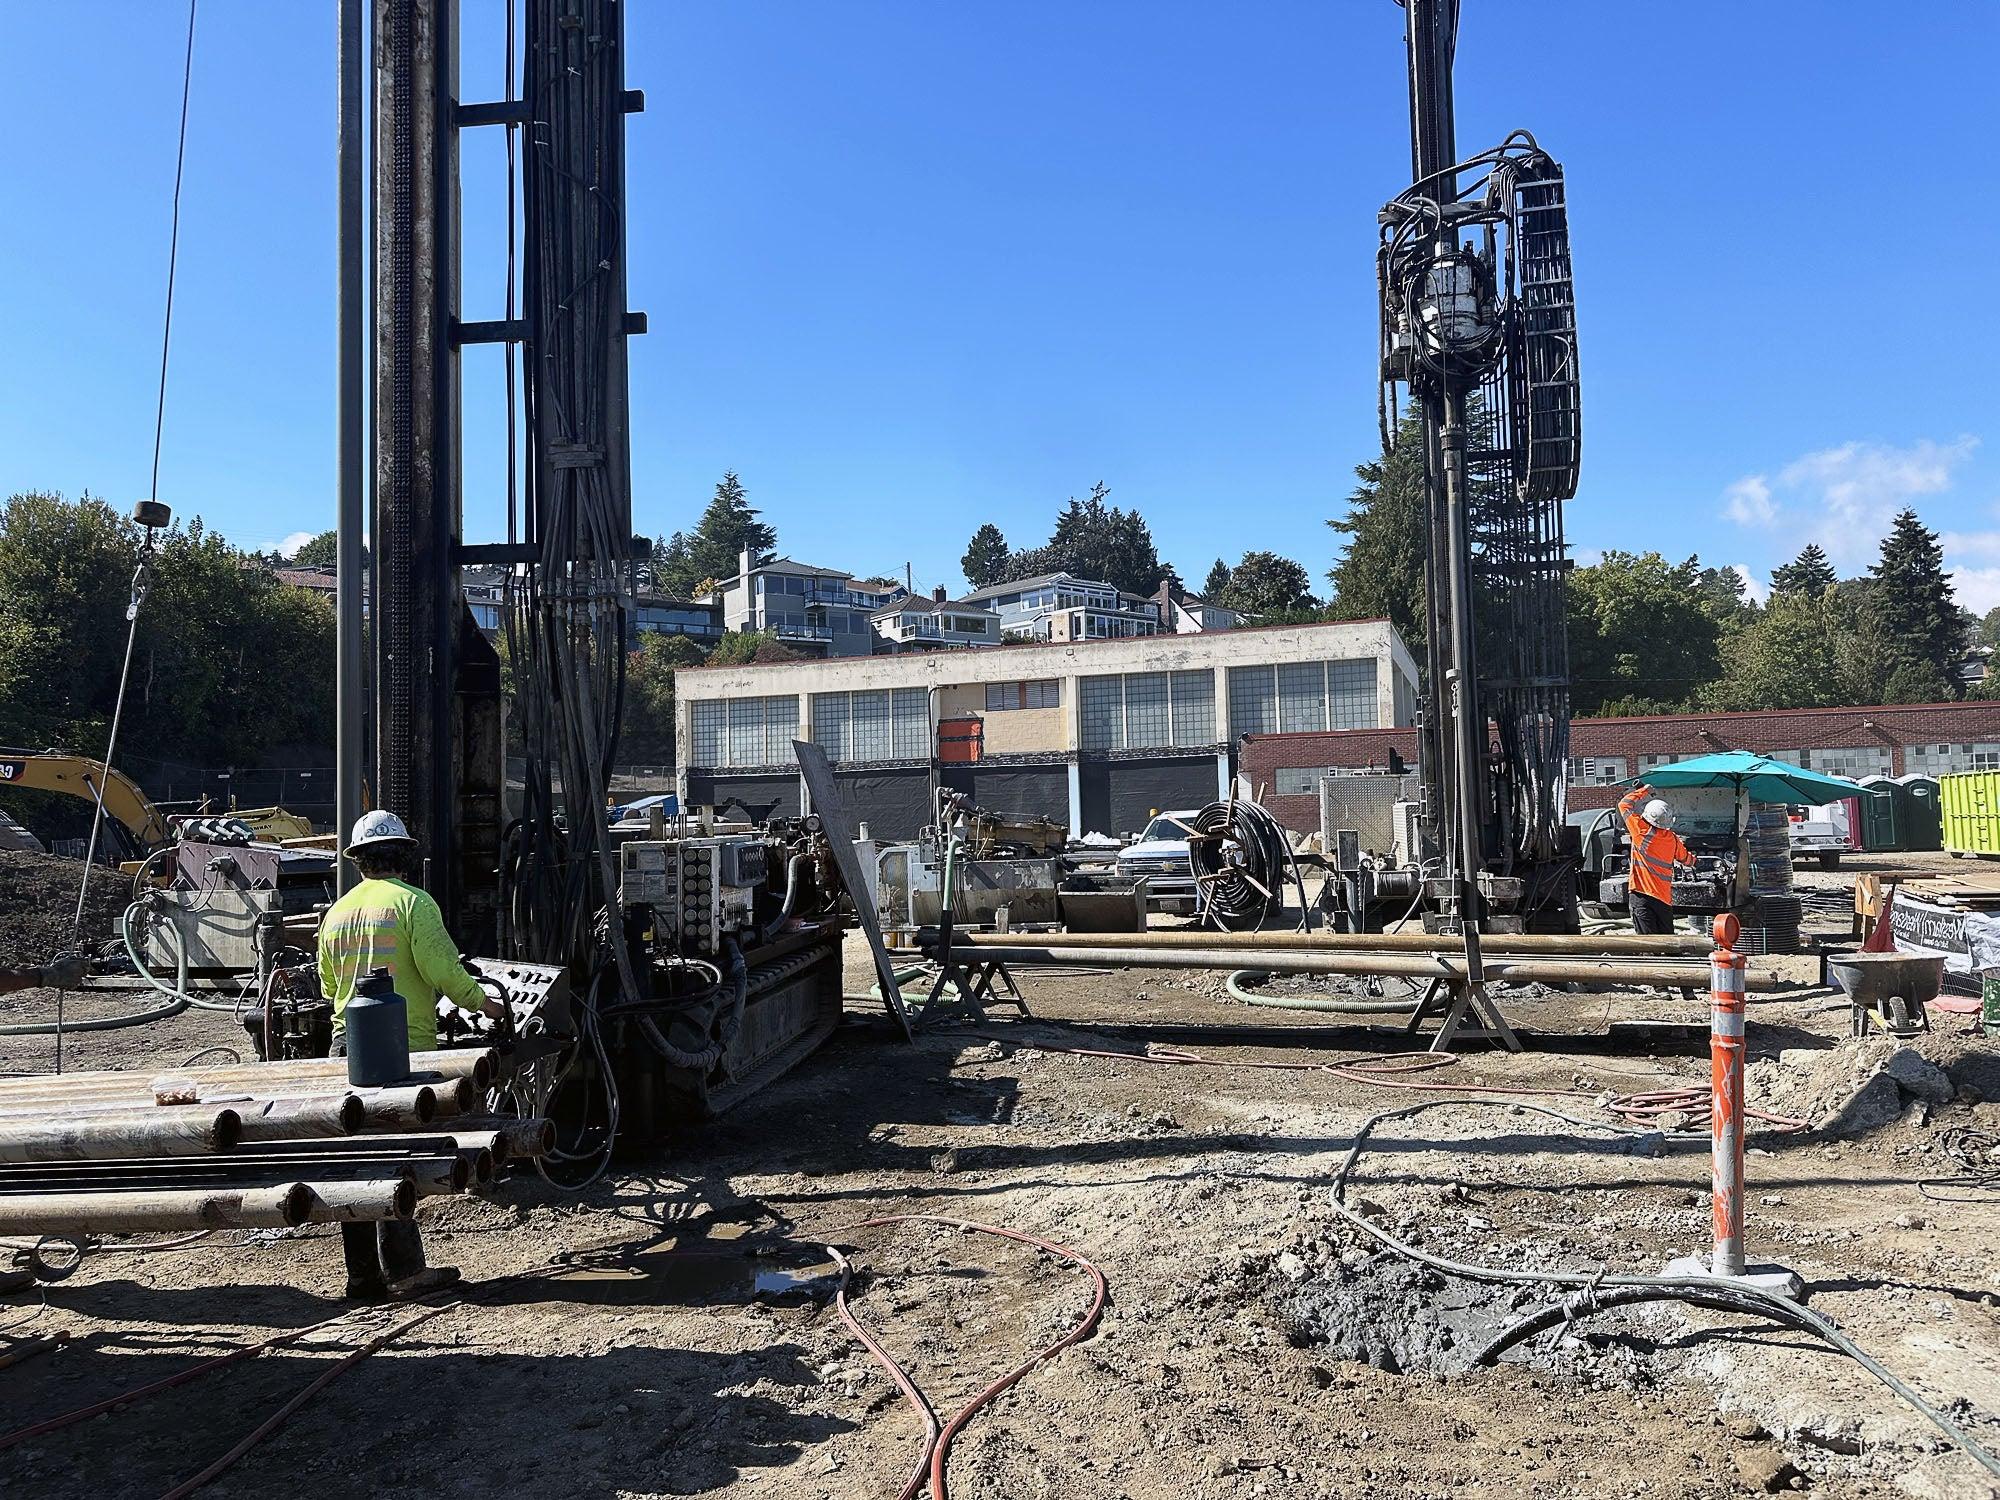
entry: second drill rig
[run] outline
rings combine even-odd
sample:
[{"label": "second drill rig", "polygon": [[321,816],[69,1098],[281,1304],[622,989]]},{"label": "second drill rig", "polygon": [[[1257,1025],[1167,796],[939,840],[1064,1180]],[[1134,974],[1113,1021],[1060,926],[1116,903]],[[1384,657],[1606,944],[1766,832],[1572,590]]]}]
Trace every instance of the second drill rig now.
[{"label": "second drill rig", "polygon": [[1466,935],[1468,972],[1478,979],[1478,932],[1576,931],[1578,837],[1564,821],[1564,771],[1569,735],[1569,672],[1565,631],[1562,503],[1575,492],[1580,458],[1580,405],[1573,284],[1563,170],[1524,130],[1463,161],[1457,156],[1452,79],[1459,0],[1405,0],[1414,182],[1383,208],[1377,263],[1384,448],[1396,441],[1399,387],[1421,415],[1426,461],[1426,683],[1421,724],[1422,823],[1434,853],[1422,863],[1429,926]]}]

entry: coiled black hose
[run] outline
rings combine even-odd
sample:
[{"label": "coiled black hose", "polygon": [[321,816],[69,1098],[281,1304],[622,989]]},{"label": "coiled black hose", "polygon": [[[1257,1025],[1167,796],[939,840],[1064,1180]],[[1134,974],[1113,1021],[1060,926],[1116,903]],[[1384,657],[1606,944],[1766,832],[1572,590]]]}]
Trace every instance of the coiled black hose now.
[{"label": "coiled black hose", "polygon": [[1304,891],[1285,833],[1268,810],[1253,801],[1214,802],[1201,809],[1192,820],[1189,850],[1203,917],[1213,926],[1234,931],[1259,929],[1283,912],[1284,884],[1288,870],[1300,886],[1301,909],[1305,908]]}]

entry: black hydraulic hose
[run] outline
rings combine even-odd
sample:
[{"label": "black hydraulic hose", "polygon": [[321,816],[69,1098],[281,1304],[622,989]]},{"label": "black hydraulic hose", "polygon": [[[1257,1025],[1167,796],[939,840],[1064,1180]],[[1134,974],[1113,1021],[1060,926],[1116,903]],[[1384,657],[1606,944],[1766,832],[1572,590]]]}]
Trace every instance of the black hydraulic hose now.
[{"label": "black hydraulic hose", "polygon": [[[1424,1101],[1372,1116],[1357,1130],[1350,1148],[1332,1179],[1332,1209],[1347,1223],[1399,1255],[1443,1273],[1481,1283],[1517,1286],[1564,1286],[1598,1290],[1642,1288],[1681,1300],[1715,1296],[1718,1282],[1711,1277],[1650,1275],[1524,1270],[1454,1260],[1424,1251],[1371,1222],[1344,1202],[1348,1181],[1375,1130],[1384,1124],[1450,1105],[1480,1106],[1535,1113],[1596,1132],[1633,1136],[1655,1136],[1658,1132],[1632,1129],[1567,1115],[1555,1109],[1514,1098],[1459,1097]],[[1856,1361],[1990,1473],[2000,1477],[2000,1461],[1923,1398],[1914,1388],[1885,1368],[1832,1321],[1813,1310],[1752,1286],[1732,1283],[1730,1290],[1763,1315],[1807,1332]]]},{"label": "black hydraulic hose", "polygon": [[787,863],[785,892],[779,911],[760,933],[760,943],[771,942],[795,912],[804,883],[804,870],[811,861],[810,853],[800,852],[791,856]]},{"label": "black hydraulic hose", "polygon": [[1259,928],[1283,910],[1283,887],[1291,855],[1288,841],[1270,813],[1252,801],[1211,802],[1194,815],[1189,846],[1190,861],[1201,896],[1202,914],[1214,925],[1233,931]]},{"label": "black hydraulic hose", "polygon": [[1580,1291],[1542,1308],[1508,1327],[1477,1351],[1472,1359],[1475,1366],[1492,1365],[1507,1349],[1548,1330],[1599,1311],[1653,1301],[1674,1300],[1719,1311],[1771,1318],[1793,1328],[1809,1327],[1794,1316],[1779,1315],[1765,1300],[1741,1294],[1727,1282],[1718,1282],[1706,1292],[1675,1288],[1622,1287]]}]

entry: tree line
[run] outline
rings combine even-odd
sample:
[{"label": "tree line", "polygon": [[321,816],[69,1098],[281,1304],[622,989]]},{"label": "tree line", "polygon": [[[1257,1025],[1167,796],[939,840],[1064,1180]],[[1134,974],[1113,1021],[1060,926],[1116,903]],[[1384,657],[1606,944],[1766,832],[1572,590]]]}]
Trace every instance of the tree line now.
[{"label": "tree line", "polygon": [[[1597,563],[1570,569],[1565,584],[1573,711],[1580,716],[1951,701],[1966,695],[1959,671],[1970,650],[2000,639],[2000,608],[1981,619],[1958,606],[1936,534],[1908,508],[1896,516],[1864,576],[1842,579],[1816,543],[1773,572],[1768,600],[1757,603],[1734,568],[1706,565],[1694,554],[1674,563],[1658,552],[1606,551]],[[1419,652],[1423,638],[1424,452],[1421,424],[1406,420],[1390,454],[1360,466],[1347,514],[1328,523],[1347,540],[1332,570],[1332,618],[1389,617]],[[2000,684],[1988,680],[1972,688],[1973,696],[1989,696]]]},{"label": "tree line", "polygon": [[[1965,695],[1959,668],[1973,647],[2000,644],[2000,608],[1980,620],[1957,605],[1936,534],[1911,509],[1898,514],[1864,575],[1842,579],[1817,544],[1773,572],[1768,599],[1754,601],[1736,570],[1650,552],[1610,551],[1564,580],[1575,713],[1585,715],[1947,701]],[[157,759],[250,766],[276,748],[332,744],[334,613],[324,597],[280,584],[268,565],[281,559],[234,548],[195,519],[161,534],[134,640],[123,742]],[[100,500],[30,490],[0,506],[0,745],[101,754],[125,652],[125,614],[140,529]],[[1201,582],[1200,596],[1271,622],[1389,617],[1420,656],[1423,648],[1424,462],[1421,426],[1408,421],[1390,452],[1359,465],[1346,513],[1328,522],[1341,540],[1320,599],[1303,564],[1268,551],[1246,551],[1233,566],[1218,557]],[[1103,482],[1059,509],[1046,542],[1016,550],[993,523],[975,531],[961,562],[974,588],[1057,571],[1107,581],[1129,593],[1150,596],[1169,575],[1142,514],[1111,504]],[[638,635],[625,678],[624,758],[638,762],[673,760],[674,672],[689,666],[796,658],[770,633],[732,633],[711,647],[679,635]],[[654,540],[634,574],[641,589],[684,598],[735,574],[742,549],[772,550],[778,540],[735,473],[726,473],[694,526]],[[309,540],[288,561],[331,565],[331,532]],[[2000,696],[2000,678],[1975,684],[1972,696]]]},{"label": "tree line", "polygon": [[[333,744],[335,621],[331,605],[310,591],[282,586],[256,556],[233,547],[195,519],[160,534],[144,599],[135,618],[121,744],[152,759],[253,766],[265,752],[282,747]],[[129,519],[88,493],[73,501],[53,492],[12,494],[0,507],[0,745],[35,750],[58,748],[96,757],[104,753],[129,633],[126,613],[142,531]]]}]

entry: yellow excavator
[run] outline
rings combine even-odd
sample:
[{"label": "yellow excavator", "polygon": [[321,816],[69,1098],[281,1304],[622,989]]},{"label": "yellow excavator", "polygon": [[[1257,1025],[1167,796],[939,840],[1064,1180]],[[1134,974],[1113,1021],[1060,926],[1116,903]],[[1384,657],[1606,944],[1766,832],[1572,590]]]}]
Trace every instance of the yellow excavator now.
[{"label": "yellow excavator", "polygon": [[[101,797],[104,812],[130,844],[129,855],[138,859],[174,841],[166,818],[136,783],[120,771],[88,758],[55,751],[39,752],[0,750],[0,792],[15,788],[69,794],[94,803]],[[276,806],[248,809],[205,809],[201,811],[225,814],[247,825],[258,840],[272,842],[311,838],[314,832],[308,820]]]}]

